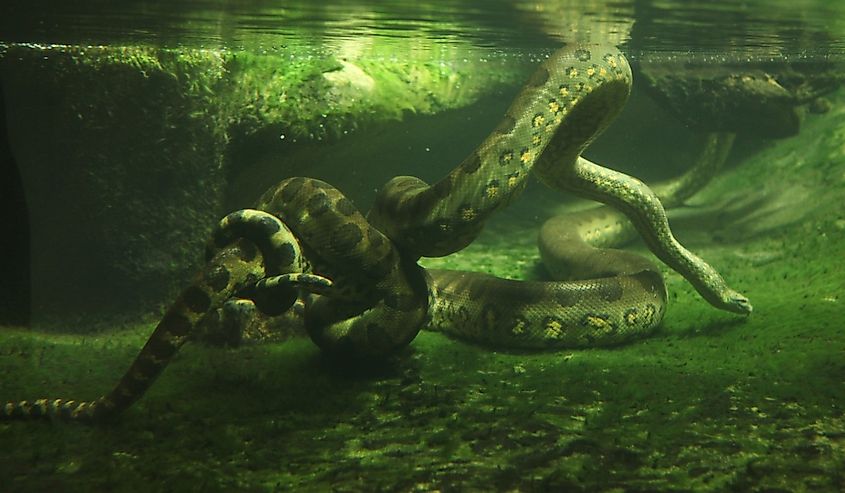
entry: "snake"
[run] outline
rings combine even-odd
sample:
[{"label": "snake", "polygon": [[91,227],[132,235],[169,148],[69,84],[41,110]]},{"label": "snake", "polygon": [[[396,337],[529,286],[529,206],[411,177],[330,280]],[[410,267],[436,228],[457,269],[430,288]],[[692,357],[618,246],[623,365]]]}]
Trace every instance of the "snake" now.
[{"label": "snake", "polygon": [[0,409],[0,419],[50,418],[97,423],[116,416],[143,395],[183,344],[195,336],[201,323],[229,298],[251,298],[259,310],[271,315],[284,313],[300,299],[304,302],[304,325],[313,342],[329,354],[359,358],[383,357],[409,344],[423,327],[496,347],[549,349],[619,344],[650,333],[661,322],[667,303],[667,291],[659,268],[645,257],[586,242],[590,229],[605,209],[564,216],[543,226],[539,243],[541,256],[558,279],[550,281],[516,281],[473,272],[425,269],[417,262],[423,257],[450,256],[473,242],[490,216],[520,197],[531,174],[548,186],[604,203],[616,213],[624,214],[656,257],[687,279],[705,300],[717,308],[740,314],[751,313],[749,299],[731,288],[714,268],[681,245],[673,236],[659,197],[640,180],[594,163],[580,154],[610,123],[626,103],[632,84],[631,67],[616,47],[567,46],[549,55],[529,78],[499,124],[482,143],[444,177],[430,185],[415,176],[397,176],[381,187],[370,210],[365,215],[340,191],[326,182],[306,177],[289,177],[265,192],[254,207],[233,212],[222,218],[209,239],[204,267],[172,303],[129,368],[111,391],[91,401],[56,398],[6,402]]}]

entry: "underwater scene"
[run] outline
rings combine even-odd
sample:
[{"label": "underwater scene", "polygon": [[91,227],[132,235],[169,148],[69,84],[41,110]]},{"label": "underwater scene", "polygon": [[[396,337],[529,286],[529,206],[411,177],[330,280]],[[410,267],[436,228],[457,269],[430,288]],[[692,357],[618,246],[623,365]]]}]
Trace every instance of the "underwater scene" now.
[{"label": "underwater scene", "polygon": [[65,2],[10,0],[0,4],[0,448],[0,492],[84,491],[263,492],[845,492],[845,3],[828,1],[500,0]]}]

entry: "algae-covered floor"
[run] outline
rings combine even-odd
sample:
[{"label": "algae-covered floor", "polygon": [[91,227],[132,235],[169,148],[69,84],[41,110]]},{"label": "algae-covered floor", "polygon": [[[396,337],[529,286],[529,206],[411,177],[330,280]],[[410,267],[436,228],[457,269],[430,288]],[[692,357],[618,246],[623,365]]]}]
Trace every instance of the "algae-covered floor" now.
[{"label": "algae-covered floor", "polygon": [[[845,108],[839,103],[827,116],[808,119],[801,135],[769,146],[725,174],[678,216],[679,237],[722,271],[756,306],[748,319],[720,312],[708,307],[678,275],[667,271],[671,307],[654,337],[618,348],[544,353],[508,353],[470,345],[433,333],[421,333],[408,349],[390,361],[363,367],[328,360],[306,339],[226,350],[193,344],[184,348],[150,392],[115,422],[100,426],[37,422],[0,423],[0,491],[618,491],[832,491],[845,490],[845,274],[840,260],[845,256]],[[93,398],[112,386],[153,327],[144,325],[128,332],[96,336],[62,336],[11,329],[0,331],[0,400],[51,396]],[[519,207],[496,222],[464,253],[426,265],[461,267],[520,277],[537,275],[533,217],[522,224]]]}]

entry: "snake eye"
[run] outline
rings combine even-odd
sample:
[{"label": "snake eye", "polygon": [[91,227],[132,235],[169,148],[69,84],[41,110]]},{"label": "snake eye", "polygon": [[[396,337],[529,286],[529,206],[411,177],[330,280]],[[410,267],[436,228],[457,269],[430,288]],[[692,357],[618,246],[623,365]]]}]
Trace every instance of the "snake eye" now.
[{"label": "snake eye", "polygon": [[737,292],[730,290],[728,294],[727,308],[726,309],[733,312],[741,314],[749,314],[754,310],[748,298]]}]

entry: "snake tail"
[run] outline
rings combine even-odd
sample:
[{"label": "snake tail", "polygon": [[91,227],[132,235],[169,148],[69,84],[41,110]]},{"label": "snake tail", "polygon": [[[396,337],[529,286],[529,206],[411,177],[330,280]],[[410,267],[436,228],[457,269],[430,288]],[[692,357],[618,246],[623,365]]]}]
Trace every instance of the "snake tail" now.
[{"label": "snake tail", "polygon": [[[214,245],[208,249],[211,259],[187,288],[183,290],[167,311],[129,368],[111,391],[95,400],[84,400],[53,398],[8,402],[0,408],[0,420],[48,418],[72,421],[99,422],[107,420],[123,411],[143,395],[186,341],[191,338],[202,321],[212,310],[237,293],[256,283],[265,274],[265,270],[282,271],[299,268],[301,264],[299,248],[290,232],[279,220],[264,212],[245,210],[231,214],[221,221],[211,240]],[[257,241],[236,241],[240,237],[253,238]],[[233,241],[237,242],[228,248],[224,245]]]}]

